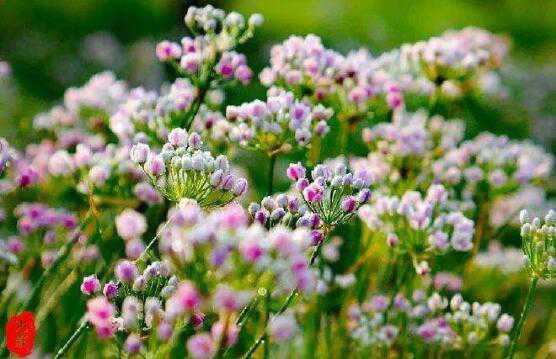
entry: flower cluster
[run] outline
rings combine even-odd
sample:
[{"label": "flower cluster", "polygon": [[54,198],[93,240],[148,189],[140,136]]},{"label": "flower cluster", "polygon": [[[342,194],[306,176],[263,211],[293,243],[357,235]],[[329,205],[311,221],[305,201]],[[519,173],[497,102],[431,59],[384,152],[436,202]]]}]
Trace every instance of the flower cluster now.
[{"label": "flower cluster", "polygon": [[401,58],[406,61],[404,65],[411,69],[415,69],[436,85],[441,86],[447,81],[451,81],[453,86],[457,86],[458,90],[465,91],[466,81],[475,80],[481,75],[498,68],[506,54],[508,46],[506,40],[481,29],[469,27],[459,31],[448,31],[440,36],[432,38],[426,41],[401,47]]},{"label": "flower cluster", "polygon": [[550,279],[556,277],[556,213],[553,209],[547,213],[543,225],[538,217],[531,220],[527,211],[523,210],[520,214],[522,244],[523,251],[527,260],[526,265],[532,276],[538,278]]},{"label": "flower cluster", "polygon": [[160,95],[153,91],[148,91],[140,87],[132,90],[110,119],[110,128],[118,137],[121,143],[127,143],[141,141],[147,139],[157,143],[165,139],[170,129],[181,121],[191,108],[197,96],[197,92],[188,79],[178,78],[170,87],[163,89]]},{"label": "flower cluster", "polygon": [[[304,230],[291,231],[282,227],[267,231],[258,225],[248,225],[246,213],[238,206],[227,207],[205,216],[201,208],[193,201],[183,200],[168,213],[168,224],[161,228],[160,249],[165,260],[148,264],[141,275],[137,264],[127,260],[120,261],[115,268],[116,281],[109,281],[104,285],[103,295],[89,300],[87,304],[89,321],[101,338],[110,338],[118,331],[127,332],[126,350],[134,355],[142,348],[143,335],[148,334],[161,343],[166,343],[181,325],[189,323],[197,333],[189,337],[187,344],[188,352],[194,357],[199,357],[199,351],[205,349],[212,353],[221,345],[228,347],[236,343],[239,328],[233,321],[249,301],[260,296],[279,297],[295,288],[303,292],[312,290],[314,277],[304,253],[310,243],[308,231]],[[269,322],[269,335],[279,341],[287,340],[294,333],[296,325],[291,312],[274,315]],[[93,275],[84,278],[81,287],[82,292],[89,296],[97,295],[101,288],[100,281]],[[219,320],[210,324],[208,333],[204,331],[204,318],[215,314],[219,316]],[[236,274],[250,272],[247,282]],[[211,271],[212,276],[203,276],[204,271]],[[180,281],[175,275],[188,278]]]},{"label": "flower cluster", "polygon": [[370,151],[368,157],[364,159],[356,158],[352,159],[351,164],[356,170],[361,169],[368,170],[375,182],[385,182],[392,185],[398,184],[403,188],[407,183],[415,185],[425,185],[429,179],[425,169],[429,167],[431,163],[438,159],[445,153],[455,148],[463,138],[464,126],[460,120],[446,120],[438,115],[430,117],[423,111],[412,113],[401,111],[396,113],[391,122],[380,123],[370,128],[363,128],[362,136]]},{"label": "flower cluster", "polygon": [[[140,273],[135,263],[128,261],[121,261],[116,265],[115,272],[117,281],[109,281],[105,283],[101,291],[101,284],[95,275],[84,277],[81,286],[82,293],[88,296],[97,296],[87,301],[87,320],[93,325],[98,336],[104,339],[113,337],[119,330],[129,334],[126,344],[127,351],[134,355],[141,349],[127,344],[143,331],[157,328],[160,336],[161,329],[164,327],[163,316],[162,298],[167,298],[176,291],[178,280],[175,276],[171,276],[169,264],[157,261],[151,263]],[[166,336],[167,341],[170,336]]]},{"label": "flower cluster", "polygon": [[332,115],[332,111],[320,105],[312,106],[295,100],[293,93],[284,91],[277,88],[271,88],[268,92],[268,97],[265,103],[259,100],[237,106],[228,106],[226,110],[226,118],[230,123],[229,137],[231,141],[236,142],[243,146],[257,149],[269,154],[274,154],[280,152],[287,152],[294,146],[307,147],[314,136],[322,137],[330,130],[327,121]]},{"label": "flower cluster", "polygon": [[463,142],[460,146],[449,151],[441,158],[433,163],[432,167],[435,177],[444,183],[453,186],[461,185],[465,189],[474,193],[479,183],[485,183],[494,194],[504,194],[515,190],[518,186],[545,180],[550,176],[553,164],[553,157],[541,148],[528,142],[511,141],[505,136],[497,136],[490,134],[483,134],[472,140]]},{"label": "flower cluster", "polygon": [[290,165],[287,170],[287,175],[290,180],[294,182],[294,187],[311,212],[317,214],[319,218],[322,222],[325,230],[329,230],[336,226],[346,222],[355,214],[360,207],[368,202],[371,197],[370,184],[370,180],[366,177],[348,172],[346,165],[342,161],[333,166],[325,164],[319,164],[312,170],[310,175],[311,183],[306,176],[306,169],[299,163]]},{"label": "flower cluster", "polygon": [[382,295],[375,295],[360,306],[354,305],[348,309],[349,320],[348,325],[354,338],[360,346],[359,350],[366,351],[373,347],[389,347],[403,340],[412,340],[424,345],[429,351],[435,346],[439,346],[451,351],[469,350],[487,343],[505,347],[509,342],[509,333],[513,326],[514,319],[507,314],[501,314],[501,308],[499,304],[489,302],[482,304],[475,302],[471,304],[464,301],[460,294],[456,294],[449,300],[435,292],[427,297],[423,291],[416,290],[410,300],[400,293],[391,299]]},{"label": "flower cluster", "polygon": [[232,50],[238,45],[245,42],[253,36],[255,27],[260,26],[264,20],[260,14],[251,15],[247,22],[242,15],[235,12],[226,13],[207,4],[204,8],[189,7],[184,19],[186,25],[195,37],[183,37],[180,44],[168,41],[163,41],[157,45],[156,52],[158,60],[172,62],[181,74],[190,78],[197,85],[206,90],[211,87],[213,82],[220,82],[234,79],[244,84],[249,83],[252,76],[252,70],[247,66],[245,56]]},{"label": "flower cluster", "polygon": [[224,205],[230,202],[247,191],[247,181],[243,178],[238,178],[231,173],[231,168],[226,157],[222,155],[215,158],[209,152],[201,150],[202,141],[199,135],[194,132],[189,134],[183,129],[177,128],[168,133],[168,142],[164,145],[162,152],[158,154],[150,149],[148,145],[141,143],[134,146],[131,151],[131,155],[134,162],[141,165],[154,187],[167,198],[176,202],[184,198],[195,199],[202,207],[215,207]]},{"label": "flower cluster", "polygon": [[[28,260],[39,260],[44,268],[48,268],[56,259],[58,255],[58,249],[65,243],[72,240],[75,237],[81,237],[78,242],[83,243],[87,240],[83,235],[76,230],[78,223],[77,217],[64,209],[57,209],[49,207],[42,203],[22,203],[15,208],[14,213],[17,223],[18,234],[9,237],[2,241],[5,249],[15,257],[22,266],[26,264]],[[77,256],[88,261],[95,259],[98,255],[98,249],[93,245],[91,246],[82,246],[81,250],[74,252]]]},{"label": "flower cluster", "polygon": [[376,195],[373,201],[359,210],[359,216],[370,229],[383,233],[389,246],[394,248],[401,253],[407,253],[412,257],[416,271],[420,274],[425,274],[430,271],[426,261],[418,262],[426,259],[428,254],[432,252],[442,253],[451,248],[457,251],[469,251],[473,246],[472,240],[474,231],[474,222],[466,217],[461,212],[449,211],[446,207],[448,194],[443,185],[431,185],[424,198],[418,191],[406,191],[401,198],[394,196]]},{"label": "flower cluster", "polygon": [[403,103],[403,96],[397,83],[384,71],[378,71],[377,64],[368,51],[362,49],[344,56],[323,46],[320,38],[312,34],[305,37],[292,36],[283,43],[272,48],[270,61],[271,67],[264,69],[260,75],[261,82],[267,86],[277,86],[290,89],[300,97],[308,97],[317,102],[337,103],[341,108],[342,116],[349,120],[354,121],[363,117],[371,106],[378,108],[386,106],[395,109],[402,107]]}]

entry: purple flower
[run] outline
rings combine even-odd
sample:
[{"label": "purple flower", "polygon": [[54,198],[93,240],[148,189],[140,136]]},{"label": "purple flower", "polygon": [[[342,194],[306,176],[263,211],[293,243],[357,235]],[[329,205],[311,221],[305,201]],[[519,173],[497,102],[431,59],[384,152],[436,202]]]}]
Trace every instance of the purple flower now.
[{"label": "purple flower", "polygon": [[103,293],[106,298],[111,299],[115,298],[118,293],[118,285],[115,283],[111,281],[110,281],[105,284],[103,289]]},{"label": "purple flower", "polygon": [[87,295],[91,295],[95,293],[100,290],[100,283],[98,279],[97,279],[95,275],[91,275],[84,278],[80,288],[82,293],[86,294]]},{"label": "purple flower", "polygon": [[127,338],[124,345],[125,345],[125,350],[130,354],[135,354],[139,353],[142,347],[142,343],[140,338],[138,335],[134,334],[130,334]]},{"label": "purple flower", "polygon": [[166,169],[165,167],[164,160],[158,155],[152,154],[154,153],[150,153],[146,162],[145,165],[147,172],[156,177],[157,177],[164,174]]},{"label": "purple flower", "polygon": [[347,213],[353,213],[357,207],[357,202],[354,196],[347,196],[342,200],[341,205],[342,210]]},{"label": "purple flower", "polygon": [[316,183],[312,183],[306,187],[303,191],[304,198],[309,202],[313,203],[315,202],[319,202],[323,199],[324,193],[324,188]]},{"label": "purple flower", "polygon": [[126,260],[122,260],[116,265],[115,272],[116,276],[120,281],[128,283],[132,283],[138,275],[138,270],[136,266],[133,262]]},{"label": "purple flower", "polygon": [[509,333],[511,330],[513,326],[514,322],[514,318],[508,314],[504,313],[500,317],[497,322],[497,326],[498,330],[505,333]]},{"label": "purple flower", "polygon": [[296,332],[298,328],[294,316],[290,313],[285,313],[271,318],[270,322],[268,326],[268,330],[269,334],[273,341],[278,342],[284,342],[292,338]]},{"label": "purple flower", "polygon": [[288,178],[292,180],[293,181],[297,181],[300,179],[305,178],[306,172],[305,167],[300,164],[301,163],[297,163],[295,164],[290,164],[286,172]]}]

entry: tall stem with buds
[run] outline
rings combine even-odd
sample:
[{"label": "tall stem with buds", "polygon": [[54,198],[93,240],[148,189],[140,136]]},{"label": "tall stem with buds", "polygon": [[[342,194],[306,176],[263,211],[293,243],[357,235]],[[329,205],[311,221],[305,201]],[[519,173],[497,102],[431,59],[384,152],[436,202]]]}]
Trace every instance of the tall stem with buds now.
[{"label": "tall stem with buds", "polygon": [[537,283],[539,278],[537,277],[533,277],[530,283],[525,303],[522,311],[520,317],[519,321],[513,332],[508,352],[505,359],[512,359],[515,353],[517,342],[518,341],[524,324],[526,320],[528,314],[533,304],[534,300]]}]

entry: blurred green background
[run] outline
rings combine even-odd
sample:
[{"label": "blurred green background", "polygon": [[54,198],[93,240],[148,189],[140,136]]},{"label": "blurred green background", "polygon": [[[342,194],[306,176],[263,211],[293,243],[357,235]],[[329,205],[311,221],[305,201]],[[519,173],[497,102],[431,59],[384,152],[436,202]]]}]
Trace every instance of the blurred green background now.
[{"label": "blurred green background", "polygon": [[[0,58],[8,61],[13,67],[12,89],[0,94],[0,134],[19,144],[28,139],[30,118],[39,111],[47,109],[62,97],[65,88],[82,84],[95,72],[109,68],[132,84],[156,89],[170,73],[154,59],[154,45],[163,38],[178,39],[185,34],[183,16],[188,6],[211,3],[216,6],[236,10],[244,14],[261,12],[267,20],[254,39],[242,48],[256,72],[267,65],[270,47],[290,35],[314,33],[322,37],[325,44],[344,53],[362,46],[367,47],[375,54],[394,48],[405,42],[414,42],[439,34],[448,29],[474,25],[509,36],[512,43],[511,57],[504,71],[504,82],[509,88],[507,101],[513,105],[500,111],[500,116],[486,119],[483,128],[498,132],[505,130],[512,136],[524,138],[531,127],[536,138],[554,151],[556,92],[556,1],[534,0],[421,0],[294,0],[280,1],[258,0],[199,1],[163,0],[0,0]],[[229,95],[229,101],[235,103],[265,95],[261,86],[255,84]],[[511,127],[488,125],[502,117],[513,117],[513,122],[527,123],[534,118],[534,126]]]}]

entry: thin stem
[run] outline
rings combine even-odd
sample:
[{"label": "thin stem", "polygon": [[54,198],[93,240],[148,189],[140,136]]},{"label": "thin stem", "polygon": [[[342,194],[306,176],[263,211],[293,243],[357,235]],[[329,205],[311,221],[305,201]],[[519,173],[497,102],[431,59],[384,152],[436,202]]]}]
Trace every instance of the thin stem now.
[{"label": "thin stem", "polygon": [[274,173],[277,156],[276,154],[272,154],[271,156],[270,154],[269,168],[267,180],[268,180],[268,186],[267,195],[269,196],[273,194],[273,187]]},{"label": "thin stem", "polygon": [[243,358],[246,359],[251,358],[251,357],[260,345],[265,341],[266,337],[266,333],[262,335],[258,338],[258,339],[251,347],[247,353],[245,354]]},{"label": "thin stem", "polygon": [[522,311],[520,317],[519,321],[513,332],[512,338],[507,355],[506,354],[506,359],[512,359],[514,355],[517,343],[519,339],[522,329],[527,317],[528,313],[533,305],[536,287],[539,277],[533,277],[530,284],[527,295],[525,303]]},{"label": "thin stem", "polygon": [[[266,332],[266,324],[265,329],[248,351],[243,358],[246,359],[250,358],[261,344],[268,339]],[[286,311],[298,293],[298,288],[294,288],[283,304],[277,313],[279,315]],[[311,256],[310,261],[310,265],[313,265],[317,257],[321,247],[324,239],[314,250]]]},{"label": "thin stem", "polygon": [[49,278],[52,273],[57,273],[58,268],[65,260],[69,255],[73,247],[77,242],[79,238],[78,234],[74,236],[70,241],[63,245],[59,251],[56,259],[49,268],[44,271],[41,275],[37,282],[36,282],[28,299],[23,306],[23,310],[28,310],[32,309],[32,307],[37,297],[38,297],[47,278]]},{"label": "thin stem", "polygon": [[89,327],[89,324],[87,320],[84,320],[82,323],[74,333],[62,347],[57,353],[54,359],[57,359],[63,357],[68,351],[71,347],[79,338]]},{"label": "thin stem", "polygon": [[139,256],[135,261],[136,262],[137,262],[141,261],[148,252],[154,245],[161,234],[168,225],[172,219],[168,219],[157,232]]},{"label": "thin stem", "polygon": [[210,79],[203,83],[199,87],[199,91],[198,95],[186,117],[184,122],[180,125],[183,127],[188,131],[189,131],[199,110],[201,105],[204,101],[206,95],[209,89],[211,80]]}]

